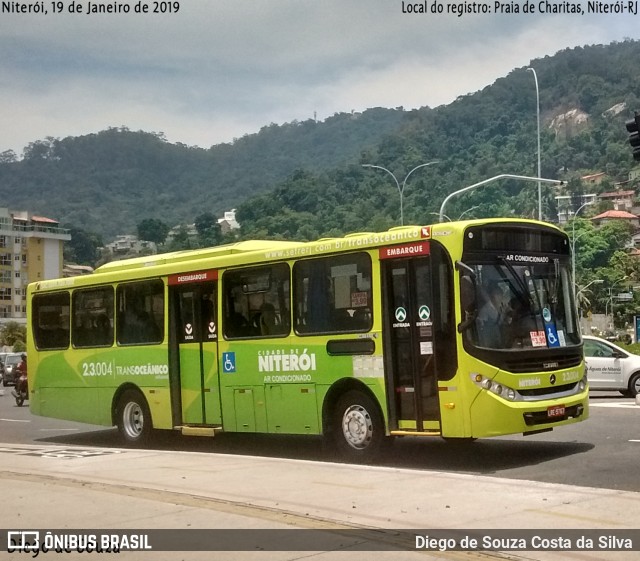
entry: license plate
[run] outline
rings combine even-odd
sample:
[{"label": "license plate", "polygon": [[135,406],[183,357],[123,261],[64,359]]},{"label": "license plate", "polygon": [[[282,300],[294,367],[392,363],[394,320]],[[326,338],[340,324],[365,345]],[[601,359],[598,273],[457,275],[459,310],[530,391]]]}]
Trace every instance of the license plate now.
[{"label": "license plate", "polygon": [[548,407],[547,414],[549,418],[561,417],[565,415],[565,406],[563,405],[559,405],[555,406]]}]

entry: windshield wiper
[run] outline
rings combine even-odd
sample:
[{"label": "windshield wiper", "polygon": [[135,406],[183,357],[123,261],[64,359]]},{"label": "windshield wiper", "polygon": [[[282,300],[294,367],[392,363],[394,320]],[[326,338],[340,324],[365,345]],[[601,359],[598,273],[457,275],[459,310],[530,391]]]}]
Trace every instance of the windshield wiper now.
[{"label": "windshield wiper", "polygon": [[522,278],[521,279],[514,267],[506,258],[502,256],[498,256],[498,260],[500,260],[504,265],[510,273],[515,282],[518,287],[514,286],[517,290],[518,296],[521,301],[529,304],[533,304],[532,300],[526,285]]}]

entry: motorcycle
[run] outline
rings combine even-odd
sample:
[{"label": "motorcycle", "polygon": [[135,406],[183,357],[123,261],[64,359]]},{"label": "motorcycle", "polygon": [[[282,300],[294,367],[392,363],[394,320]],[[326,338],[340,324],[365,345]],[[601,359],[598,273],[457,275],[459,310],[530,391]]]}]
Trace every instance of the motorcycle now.
[{"label": "motorcycle", "polygon": [[14,389],[12,393],[16,401],[16,406],[21,407],[28,398],[28,381],[26,373],[21,373],[17,381]]}]

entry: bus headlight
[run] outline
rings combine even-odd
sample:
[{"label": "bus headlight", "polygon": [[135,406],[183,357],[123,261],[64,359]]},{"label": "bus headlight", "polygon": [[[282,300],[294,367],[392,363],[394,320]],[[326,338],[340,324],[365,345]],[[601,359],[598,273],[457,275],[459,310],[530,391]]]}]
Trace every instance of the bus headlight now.
[{"label": "bus headlight", "polygon": [[587,379],[586,374],[580,381],[578,385],[579,392],[582,392],[586,390],[587,386]]},{"label": "bus headlight", "polygon": [[505,385],[494,382],[490,379],[478,373],[472,373],[471,378],[474,384],[504,399],[511,401],[517,401],[520,397],[517,391]]}]

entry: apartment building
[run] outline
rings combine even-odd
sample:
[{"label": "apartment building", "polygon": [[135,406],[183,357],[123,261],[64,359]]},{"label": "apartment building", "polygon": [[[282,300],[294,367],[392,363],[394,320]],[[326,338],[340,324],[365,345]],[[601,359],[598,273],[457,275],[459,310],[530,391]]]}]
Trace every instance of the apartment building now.
[{"label": "apartment building", "polygon": [[34,215],[26,211],[15,211],[0,207],[0,321],[12,320],[22,322],[26,320],[26,289],[28,284],[35,281],[61,277],[63,268],[63,243],[72,239],[68,231],[59,227],[59,223],[49,218]]},{"label": "apartment building", "polygon": [[575,215],[576,210],[585,206],[596,202],[598,196],[595,194],[586,194],[575,197],[568,195],[559,195],[555,197],[558,210],[558,223],[561,225],[568,223]]}]

